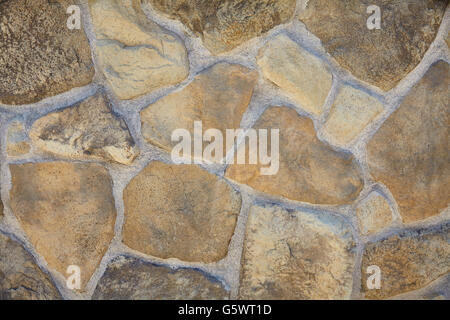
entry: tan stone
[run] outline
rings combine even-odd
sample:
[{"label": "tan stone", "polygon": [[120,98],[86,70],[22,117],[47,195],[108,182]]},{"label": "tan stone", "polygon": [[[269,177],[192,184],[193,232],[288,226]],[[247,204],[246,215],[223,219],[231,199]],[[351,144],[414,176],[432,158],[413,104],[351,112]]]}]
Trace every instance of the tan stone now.
[{"label": "tan stone", "polygon": [[189,63],[186,49],[181,39],[176,35],[162,28],[155,23],[147,19],[138,0],[90,0],[89,5],[97,41],[96,51],[100,67],[109,84],[116,95],[121,99],[132,99],[163,87],[177,84],[186,79],[189,72]]},{"label": "tan stone", "polygon": [[372,192],[368,197],[359,204],[356,210],[356,214],[358,218],[359,226],[361,233],[365,235],[373,234],[379,231],[388,226],[392,223],[393,218],[393,214],[391,209],[385,198],[377,192]]},{"label": "tan stone", "polygon": [[235,226],[241,205],[240,195],[229,185],[223,180],[193,165],[170,165],[159,162],[152,162],[137,176],[130,183],[124,191],[125,217],[125,222],[123,230],[123,242],[133,249],[161,258],[177,258],[184,261],[213,262],[220,260],[227,255],[229,243],[234,232]]},{"label": "tan stone", "polygon": [[371,174],[375,180],[380,181],[388,187],[398,204],[403,221],[407,223],[424,219],[439,214],[449,203],[450,174],[449,131],[450,126],[448,102],[449,74],[449,67],[447,63],[440,61],[433,65],[419,82],[409,93],[400,106],[386,121],[367,145],[368,159]]},{"label": "tan stone", "polygon": [[114,161],[123,164],[131,164],[138,155],[139,151],[135,144],[126,124],[124,120],[117,117],[111,110],[105,98],[102,94],[98,94],[71,107],[47,115],[37,120],[33,125],[30,131],[30,137],[34,146],[44,152],[53,154],[69,158],[85,160],[92,159],[97,159],[109,161]]},{"label": "tan stone", "polygon": [[134,258],[120,256],[112,261],[108,266],[95,291],[93,297],[94,300],[218,300],[227,299],[229,295],[220,282],[205,274],[197,270],[180,268],[182,269],[173,270],[167,267],[145,262]]},{"label": "tan stone", "polygon": [[355,262],[354,243],[351,231],[351,226],[342,220],[328,214],[314,214],[306,212],[287,210],[277,207],[263,207],[253,206],[250,211],[248,220],[242,261],[241,282],[239,294],[239,299],[349,299],[352,291],[352,275]]},{"label": "tan stone", "polygon": [[15,157],[24,155],[28,154],[31,148],[28,142],[28,138],[25,132],[23,121],[15,120],[8,126],[7,137],[7,152],[9,156]]},{"label": "tan stone", "polygon": [[12,188],[10,192],[10,200],[11,208],[37,252],[42,255],[50,267],[59,272],[66,277],[67,268],[71,265],[79,266],[81,270],[82,287],[84,287],[99,264],[113,237],[116,212],[114,200],[112,193],[112,182],[107,170],[98,164],[82,164],[59,162],[31,163],[16,165],[10,165],[12,180]]},{"label": "tan stone", "polygon": [[332,85],[332,74],[321,60],[300,47],[286,35],[281,34],[267,43],[260,51],[257,60],[265,78],[272,82],[283,90],[297,102],[305,110],[315,115],[321,115],[324,103],[328,95]]},{"label": "tan stone", "polygon": [[[255,126],[256,129],[280,129],[279,150],[280,158],[279,171],[274,175],[261,175],[262,165],[243,165],[235,164],[229,166],[226,172],[226,177],[265,193],[283,197],[294,200],[316,204],[348,204],[353,202],[358,196],[363,187],[363,180],[360,167],[352,155],[332,150],[329,146],[323,143],[317,138],[313,123],[309,118],[299,116],[296,111],[285,107],[272,107],[265,111]],[[272,149],[269,142],[268,150]]]}]

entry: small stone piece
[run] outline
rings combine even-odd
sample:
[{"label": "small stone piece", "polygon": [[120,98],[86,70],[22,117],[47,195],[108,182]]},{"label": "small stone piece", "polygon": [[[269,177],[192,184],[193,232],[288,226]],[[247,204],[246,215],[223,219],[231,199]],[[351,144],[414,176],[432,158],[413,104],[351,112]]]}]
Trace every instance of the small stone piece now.
[{"label": "small stone piece", "polygon": [[356,213],[358,218],[360,230],[363,235],[373,234],[379,231],[388,226],[392,223],[393,215],[392,211],[389,205],[384,197],[377,192],[373,192],[364,200],[357,206]]},{"label": "small stone piece", "polygon": [[14,157],[22,156],[28,154],[31,148],[28,142],[28,138],[25,132],[24,126],[22,122],[18,120],[14,120],[9,126],[7,133],[7,152],[9,156]]},{"label": "small stone piece", "polygon": [[94,300],[219,300],[228,299],[229,294],[218,281],[194,269],[181,269],[173,270],[167,267],[145,262],[131,257],[120,256],[112,261],[108,266],[95,291],[93,297]]},{"label": "small stone piece", "polygon": [[323,110],[323,106],[332,86],[332,74],[321,60],[300,47],[287,36],[282,34],[271,40],[260,50],[257,61],[265,77],[283,90],[289,95],[306,111],[319,116]]},{"label": "small stone piece", "polygon": [[138,155],[139,151],[134,142],[125,121],[113,114],[104,96],[100,94],[98,94],[80,103],[60,111],[49,114],[41,118],[34,123],[31,129],[30,134],[34,146],[45,152],[74,159],[88,160],[89,159],[97,159],[109,161],[114,161],[123,164],[131,164]]}]

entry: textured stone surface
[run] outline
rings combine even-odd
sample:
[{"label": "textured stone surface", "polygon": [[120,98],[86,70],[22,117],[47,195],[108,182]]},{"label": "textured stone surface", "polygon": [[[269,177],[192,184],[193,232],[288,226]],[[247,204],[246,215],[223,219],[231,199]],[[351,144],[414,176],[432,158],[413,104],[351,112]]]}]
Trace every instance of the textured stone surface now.
[{"label": "textured stone surface", "polygon": [[152,162],[137,176],[130,183],[124,191],[125,219],[123,234],[124,243],[130,247],[147,254],[162,258],[176,258],[186,261],[193,261],[210,262],[217,261],[225,257],[228,251],[228,246],[234,231],[235,226],[241,205],[240,195],[235,191],[223,180],[193,165],[170,165],[159,162]]},{"label": "textured stone surface", "polygon": [[61,299],[60,295],[48,275],[42,272],[36,264],[32,256],[18,243],[0,233],[0,300],[52,300]]},{"label": "textured stone surface", "polygon": [[356,209],[356,214],[358,218],[359,226],[361,233],[364,235],[372,234],[377,232],[390,225],[393,218],[393,214],[391,209],[385,198],[377,192],[372,192],[369,196],[360,203]]},{"label": "textured stone surface", "polygon": [[67,266],[74,265],[80,266],[81,271],[81,278],[83,287],[90,278],[107,249],[114,234],[115,213],[115,206],[112,191],[112,182],[106,169],[97,164],[80,164],[60,162],[32,163],[16,165],[10,165],[12,180],[12,188],[10,192],[10,200],[11,208],[34,247],[45,259],[50,267],[56,270],[66,277]]},{"label": "textured stone surface", "polygon": [[204,274],[200,271],[189,269],[183,269],[173,270],[167,267],[149,263],[133,258],[121,256],[114,260],[109,264],[94,293],[93,299],[98,300],[178,300],[200,300],[213,299],[218,300],[227,299],[229,294],[218,281]]},{"label": "textured stone surface", "polygon": [[277,207],[255,207],[250,210],[243,255],[239,298],[244,299],[349,299],[352,289],[352,274],[355,261],[354,244],[351,232],[351,226],[336,218],[327,214],[316,215],[311,213],[287,210]]},{"label": "textured stone surface", "polygon": [[449,130],[450,124],[449,116],[448,91],[450,78],[448,64],[441,61],[433,65],[419,82],[409,93],[400,106],[385,122],[368,144],[367,148],[370,171],[375,180],[382,182],[388,187],[398,204],[402,218],[406,222],[421,220],[437,214],[448,205],[449,200],[450,176]]},{"label": "textured stone surface", "polygon": [[156,9],[161,12],[184,23],[191,30],[202,38],[206,47],[214,54],[219,54],[232,49],[250,39],[262,35],[277,25],[288,22],[294,13],[296,0],[254,0],[250,1],[232,0],[146,0]]},{"label": "textured stone surface", "polygon": [[30,1],[24,0],[5,0],[0,2],[0,103],[13,105],[33,103],[45,98],[67,91],[75,87],[79,87],[89,84],[94,76],[94,72],[89,45],[83,30],[69,30],[66,25],[68,17],[65,10],[74,3],[68,0],[57,0],[53,1],[37,0]]},{"label": "textured stone surface", "polygon": [[9,156],[21,156],[29,153],[31,147],[28,142],[28,138],[25,132],[24,125],[22,121],[18,120],[14,120],[14,121],[10,123],[7,133],[7,152]]},{"label": "textured stone surface", "polygon": [[270,194],[284,197],[289,199],[316,204],[344,204],[353,202],[358,196],[363,187],[363,181],[360,168],[352,155],[334,151],[330,147],[318,140],[314,128],[313,123],[309,118],[301,117],[294,110],[284,107],[272,107],[265,111],[254,127],[258,129],[280,129],[280,135],[280,167],[278,173],[274,175],[260,175],[261,165],[230,165],[225,176],[240,183],[246,184],[257,190]]},{"label": "textured stone surface", "polygon": [[[301,12],[300,17],[310,31],[320,38],[327,51],[334,57],[341,66],[349,70],[353,75],[362,80],[386,90],[391,89],[415,67],[422,59],[426,51],[434,39],[441,23],[448,0],[395,0],[391,1],[379,0],[351,0],[345,1],[309,0],[306,10]],[[381,10],[381,29],[368,30],[367,21],[371,14],[365,13],[370,5],[378,5]]]},{"label": "textured stone surface", "polygon": [[367,245],[364,252],[362,263],[362,272],[363,276],[368,266],[377,265],[381,270],[381,288],[378,290],[368,290],[366,286],[366,279],[362,281],[363,288],[366,298],[375,299],[387,298],[396,295],[421,288],[427,285],[434,280],[450,272],[450,222],[437,227],[428,229],[421,229],[403,232],[399,235],[395,235]]},{"label": "textured stone surface", "polygon": [[42,151],[69,158],[86,160],[89,159],[98,159],[118,162],[124,164],[130,164],[135,159],[139,152],[131,136],[125,121],[113,114],[105,98],[102,94],[98,94],[73,106],[57,112],[51,113],[37,120],[33,125],[30,132],[30,138],[32,139],[33,145]]},{"label": "textured stone surface", "polygon": [[140,0],[90,0],[89,5],[95,32],[98,40],[96,50],[100,66],[111,88],[120,99],[132,99],[162,87],[176,84],[187,78],[189,71],[189,63],[185,46],[180,38],[147,19],[141,8]]},{"label": "textured stone surface", "polygon": [[265,78],[272,82],[283,90],[297,102],[301,105],[304,110],[313,114],[318,115],[322,113],[324,103],[328,95],[332,85],[332,74],[323,63],[320,59],[300,47],[287,36],[282,34],[267,43],[260,51],[257,60]]}]

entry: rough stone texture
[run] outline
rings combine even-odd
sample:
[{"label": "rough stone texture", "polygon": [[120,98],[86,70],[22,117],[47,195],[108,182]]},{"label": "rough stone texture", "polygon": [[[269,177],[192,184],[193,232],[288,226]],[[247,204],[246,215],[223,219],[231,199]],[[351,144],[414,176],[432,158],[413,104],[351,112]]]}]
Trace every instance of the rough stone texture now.
[{"label": "rough stone texture", "polygon": [[79,87],[89,84],[94,76],[94,72],[89,45],[83,30],[70,30],[66,27],[68,16],[66,11],[73,1],[65,0],[46,1],[42,0],[5,0],[0,2],[0,103],[15,105],[33,103],[48,97],[65,92],[75,87]]},{"label": "rough stone texture", "polygon": [[97,159],[113,161],[123,164],[128,164],[132,163],[139,153],[131,136],[125,121],[119,118],[111,111],[105,98],[102,94],[98,94],[69,108],[49,114],[37,120],[33,125],[30,132],[30,137],[34,146],[45,152],[65,157],[84,160],[93,159]]},{"label": "rough stone texture", "polygon": [[227,299],[229,294],[218,281],[204,274],[200,271],[189,269],[181,269],[173,270],[167,267],[149,263],[133,258],[121,256],[114,260],[109,264],[94,293],[93,299],[98,300],[205,300],[210,299],[220,300]]},{"label": "rough stone texture", "polygon": [[232,0],[146,0],[157,10],[171,17],[179,20],[195,33],[202,38],[206,47],[214,54],[219,54],[230,50],[250,39],[261,35],[278,25],[288,22],[292,16],[295,10],[296,0],[254,0],[250,1]]},{"label": "rough stone texture", "polygon": [[100,66],[111,88],[120,99],[132,99],[160,88],[181,82],[188,77],[189,69],[189,63],[185,46],[180,38],[147,19],[141,8],[140,0],[90,0],[89,5],[96,35],[98,41],[96,49]]},{"label": "rough stone texture", "polygon": [[137,175],[124,190],[125,220],[123,232],[123,239],[125,244],[134,249],[150,255],[162,258],[177,258],[184,261],[209,262],[217,261],[225,257],[228,251],[228,246],[234,231],[241,204],[240,195],[235,191],[223,180],[193,165],[170,165],[159,162],[153,162]]},{"label": "rough stone texture", "polygon": [[27,135],[26,135],[23,122],[18,120],[14,120],[10,125],[7,132],[7,151],[8,155],[13,157],[25,155],[29,153],[31,147],[28,141]]},{"label": "rough stone texture", "polygon": [[115,211],[114,199],[112,193],[112,182],[106,169],[97,164],[82,164],[59,162],[33,163],[15,165],[10,165],[12,180],[12,188],[10,192],[10,200],[11,208],[34,247],[45,259],[50,266],[65,276],[69,265],[78,265],[81,269],[81,278],[83,288],[98,265],[114,235]]},{"label": "rough stone texture", "polygon": [[364,276],[368,266],[377,265],[381,270],[381,289],[377,290],[368,290],[366,286],[366,280],[363,276],[362,289],[368,299],[381,299],[422,288],[434,280],[450,272],[450,222],[437,227],[428,229],[421,229],[403,232],[398,235],[394,235],[374,243],[370,243],[366,246],[363,257],[362,266],[362,273]]},{"label": "rough stone texture", "polygon": [[35,263],[33,257],[18,243],[0,233],[0,300],[54,300],[61,299],[61,297],[51,280],[45,273],[43,273]]},{"label": "rough stone texture", "polygon": [[344,86],[340,91],[334,102],[331,112],[323,128],[324,132],[330,137],[331,141],[337,144],[344,145],[348,144],[361,133],[361,131],[381,113],[384,109],[382,104],[376,99],[362,91],[353,88],[349,86]]},{"label": "rough stone texture", "polygon": [[[280,165],[278,173],[274,175],[261,175],[260,171],[261,165],[230,165],[226,172],[226,177],[241,183],[246,184],[257,190],[270,194],[284,197],[289,199],[316,204],[345,204],[353,202],[358,196],[363,187],[363,181],[360,168],[353,156],[345,153],[334,151],[327,145],[318,140],[314,128],[313,123],[309,118],[301,117],[294,110],[283,107],[272,107],[265,111],[255,126],[256,129],[280,129],[279,151],[280,155]],[[268,148],[270,151],[270,142]]]},{"label": "rough stone texture", "polygon": [[261,49],[257,58],[257,62],[261,69],[264,77],[282,89],[307,111],[315,115],[321,115],[324,103],[328,95],[332,85],[332,74],[320,59],[300,47],[286,35],[282,34],[271,40]]},{"label": "rough stone texture", "polygon": [[346,299],[350,298],[353,283],[352,276],[355,261],[354,246],[350,225],[330,215],[324,214],[317,215],[305,212],[287,210],[277,207],[255,207],[251,208],[248,221],[242,261],[241,282],[239,298],[244,299]]},{"label": "rough stone texture", "polygon": [[382,182],[388,187],[396,200],[404,222],[411,222],[427,218],[438,214],[443,209],[447,207],[449,199],[448,192],[450,187],[449,118],[448,90],[450,78],[448,64],[440,60],[431,67],[423,78],[410,92],[399,107],[386,121],[368,144],[367,148],[370,171],[375,180]]},{"label": "rough stone texture", "polygon": [[385,198],[377,192],[372,192],[367,198],[360,203],[356,209],[356,214],[358,218],[359,226],[361,233],[365,235],[373,234],[379,231],[388,226],[392,223],[393,218],[393,214],[391,209]]},{"label": "rough stone texture", "polygon": [[[300,20],[306,24],[307,28],[321,40],[326,49],[337,61],[341,66],[347,69],[358,78],[387,91],[392,88],[411,71],[422,59],[426,51],[434,39],[441,23],[448,0],[395,0],[391,1],[379,0],[351,0],[345,1],[309,0],[306,10],[300,13]],[[381,30],[368,30],[367,25],[367,19],[372,15],[365,12],[370,5],[378,5],[381,10]]]}]

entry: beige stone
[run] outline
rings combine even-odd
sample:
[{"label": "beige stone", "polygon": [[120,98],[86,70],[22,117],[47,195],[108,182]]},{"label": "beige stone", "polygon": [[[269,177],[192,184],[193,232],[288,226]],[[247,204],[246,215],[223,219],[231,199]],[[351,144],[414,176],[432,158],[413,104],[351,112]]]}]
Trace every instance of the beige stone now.
[{"label": "beige stone", "polygon": [[306,111],[315,115],[321,115],[324,103],[328,95],[332,85],[332,74],[320,59],[303,49],[299,46],[286,35],[281,34],[267,43],[260,51],[257,60],[265,78],[272,82],[283,90]]},{"label": "beige stone", "polygon": [[356,214],[358,218],[359,226],[361,233],[365,235],[373,234],[385,228],[391,224],[393,219],[393,213],[388,203],[384,197],[377,192],[372,192],[369,196],[360,203],[356,209]]},{"label": "beige stone", "polygon": [[184,261],[207,262],[214,262],[222,259],[227,255],[229,243],[233,234],[241,205],[241,196],[223,180],[193,165],[171,165],[160,162],[152,162],[130,182],[124,191],[125,217],[125,222],[123,230],[123,242],[133,249],[161,258],[177,258]]},{"label": "beige stone", "polygon": [[15,157],[22,156],[28,154],[31,148],[25,130],[23,122],[19,120],[15,120],[8,126],[7,137],[7,152],[9,156]]},{"label": "beige stone", "polygon": [[107,249],[114,235],[114,228],[116,213],[114,200],[112,192],[112,182],[107,170],[98,164],[82,164],[59,162],[33,163],[10,165],[12,181],[12,188],[10,192],[10,203],[12,211],[19,221],[28,238],[38,253],[42,255],[50,267],[67,277],[66,270],[71,265],[80,266],[81,273],[82,289],[87,284]]}]

